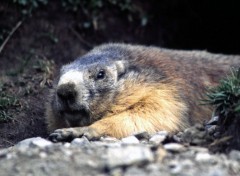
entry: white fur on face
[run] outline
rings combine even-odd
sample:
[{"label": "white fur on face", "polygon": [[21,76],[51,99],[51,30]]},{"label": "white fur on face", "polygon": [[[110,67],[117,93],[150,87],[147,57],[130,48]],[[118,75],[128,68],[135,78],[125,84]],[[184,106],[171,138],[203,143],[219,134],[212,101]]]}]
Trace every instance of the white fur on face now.
[{"label": "white fur on face", "polygon": [[79,85],[78,84],[83,82],[83,73],[78,71],[69,71],[67,72],[61,76],[59,82],[58,81],[58,86],[63,84],[70,83],[74,83],[75,85]]}]

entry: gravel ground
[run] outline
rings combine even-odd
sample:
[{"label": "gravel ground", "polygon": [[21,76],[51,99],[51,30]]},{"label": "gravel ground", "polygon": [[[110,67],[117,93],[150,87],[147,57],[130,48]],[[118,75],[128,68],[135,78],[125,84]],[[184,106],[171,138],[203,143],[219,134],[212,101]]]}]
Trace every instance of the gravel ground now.
[{"label": "gravel ground", "polygon": [[199,175],[204,176],[235,176],[240,175],[240,151],[233,150],[227,154],[214,154],[209,151],[207,147],[201,147],[205,144],[210,141],[204,132],[200,133],[201,129],[198,125],[186,130],[178,135],[172,136],[165,131],[161,131],[153,135],[143,133],[127,137],[120,140],[109,137],[103,137],[97,141],[90,141],[84,137],[75,139],[70,143],[53,143],[50,141],[39,137],[26,139],[20,142],[16,145],[12,147],[0,150],[0,175],[9,176],[46,176],[44,175],[59,176],[93,175],[95,176],[108,175],[119,176],[123,175],[130,176],[139,176],[158,175],[170,176],[174,175],[189,176],[195,176]]}]

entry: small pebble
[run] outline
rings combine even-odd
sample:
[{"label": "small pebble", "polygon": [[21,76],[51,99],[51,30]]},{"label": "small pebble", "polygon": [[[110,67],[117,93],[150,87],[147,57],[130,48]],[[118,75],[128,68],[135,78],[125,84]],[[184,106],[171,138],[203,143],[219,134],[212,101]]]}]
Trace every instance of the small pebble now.
[{"label": "small pebble", "polygon": [[180,132],[175,135],[173,135],[173,140],[178,143],[181,143],[182,142],[182,138],[183,132]]},{"label": "small pebble", "polygon": [[120,141],[116,138],[112,137],[101,137],[100,140],[101,142],[105,142],[110,143],[118,142]]},{"label": "small pebble", "polygon": [[29,138],[19,142],[17,145],[19,147],[26,148],[32,146],[38,147],[41,148],[45,148],[46,146],[53,145],[53,143],[43,138],[39,137],[34,137],[36,138]]},{"label": "small pebble", "polygon": [[44,152],[40,152],[39,154],[40,158],[46,158],[47,156],[48,155]]},{"label": "small pebble", "polygon": [[86,146],[90,145],[90,143],[88,139],[84,136],[81,138],[75,138],[71,143],[72,145],[79,146]]},{"label": "small pebble", "polygon": [[134,136],[128,136],[130,137],[122,138],[121,140],[123,143],[128,144],[138,144],[139,142],[139,140]]},{"label": "small pebble", "polygon": [[211,135],[212,135],[217,131],[218,127],[217,125],[212,125],[208,127],[207,128],[207,132]]},{"label": "small pebble", "polygon": [[233,160],[235,160],[239,162],[240,162],[240,151],[234,150],[232,150],[229,154],[229,158]]},{"label": "small pebble", "polygon": [[67,156],[71,156],[73,153],[71,150],[67,149],[68,150],[63,150],[63,153]]},{"label": "small pebble", "polygon": [[134,135],[138,140],[149,140],[150,136],[148,132],[141,132]]},{"label": "small pebble", "polygon": [[195,159],[197,160],[195,161],[204,162],[209,161],[211,159],[211,155],[208,153],[197,153]]},{"label": "small pebble", "polygon": [[68,142],[67,142],[63,144],[65,148],[68,148],[72,145]]},{"label": "small pebble", "polygon": [[188,148],[195,152],[202,152],[203,154],[203,152],[207,153],[208,152],[208,148],[197,146],[189,146]]},{"label": "small pebble", "polygon": [[168,132],[164,131],[161,131],[152,136],[149,140],[149,142],[155,144],[159,144],[163,142],[167,137],[168,136]]},{"label": "small pebble", "polygon": [[206,125],[207,125],[208,128],[208,125],[213,126],[211,125],[216,125],[219,120],[219,116],[215,116],[213,117],[208,121]]},{"label": "small pebble", "polygon": [[30,145],[36,146],[42,148],[44,148],[48,146],[53,144],[53,143],[49,141],[42,138],[37,139],[39,140],[33,140],[31,144]]},{"label": "small pebble", "polygon": [[186,150],[186,149],[183,145],[176,143],[169,143],[164,145],[163,144],[164,149],[168,150],[166,151],[177,152],[181,152]]},{"label": "small pebble", "polygon": [[9,151],[6,149],[0,149],[0,158],[1,158],[5,157],[8,153]]},{"label": "small pebble", "polygon": [[123,145],[125,146],[110,148],[108,148],[107,153],[106,153],[103,155],[106,162],[106,166],[109,168],[113,168],[125,165],[125,166],[130,165],[140,164],[152,162],[154,160],[154,156],[152,152],[149,147],[145,146],[137,145]]}]

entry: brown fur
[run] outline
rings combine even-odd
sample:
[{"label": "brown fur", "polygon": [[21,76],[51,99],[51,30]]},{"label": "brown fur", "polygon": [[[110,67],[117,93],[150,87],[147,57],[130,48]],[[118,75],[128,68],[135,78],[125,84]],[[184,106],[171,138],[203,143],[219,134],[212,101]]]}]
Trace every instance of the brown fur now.
[{"label": "brown fur", "polygon": [[[72,125],[65,119],[55,113],[52,105],[47,104],[47,119],[50,131],[61,128],[68,128],[62,130],[61,134],[67,131],[72,130],[76,136],[85,135],[91,138],[98,137],[104,135],[108,135],[121,138],[134,133],[145,131],[152,133],[162,130],[166,130],[170,132],[176,132],[182,130],[196,122],[201,122],[210,118],[212,111],[209,107],[199,105],[200,101],[203,97],[207,87],[215,85],[220,78],[226,75],[232,65],[240,65],[240,58],[236,56],[227,56],[210,54],[206,52],[193,51],[191,52],[167,50],[151,47],[147,47],[128,45],[116,44],[102,45],[92,51],[87,55],[96,54],[100,54],[106,49],[110,47],[118,48],[122,53],[126,52],[126,60],[122,63],[133,64],[135,68],[144,68],[145,72],[130,74],[123,79],[119,80],[117,89],[114,94],[110,94],[107,98],[101,100],[101,102],[94,100],[90,103],[92,105],[90,114],[92,118],[91,124]],[[160,77],[163,76],[163,78],[157,81],[156,77]]]}]

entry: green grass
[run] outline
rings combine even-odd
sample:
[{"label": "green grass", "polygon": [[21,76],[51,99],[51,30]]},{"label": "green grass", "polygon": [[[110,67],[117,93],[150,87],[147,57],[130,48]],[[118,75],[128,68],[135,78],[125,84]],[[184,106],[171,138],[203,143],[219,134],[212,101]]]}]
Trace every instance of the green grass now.
[{"label": "green grass", "polygon": [[230,75],[228,75],[226,79],[221,80],[219,86],[216,87],[210,90],[207,94],[207,98],[206,102],[209,104],[213,105],[215,108],[215,115],[219,115],[223,118],[227,118],[229,115],[234,114],[240,113],[240,68],[233,68]]}]

